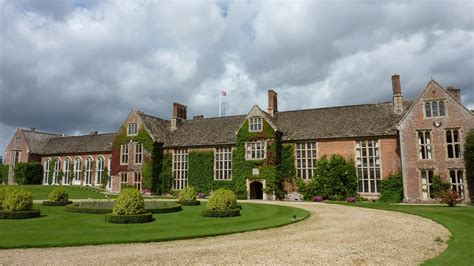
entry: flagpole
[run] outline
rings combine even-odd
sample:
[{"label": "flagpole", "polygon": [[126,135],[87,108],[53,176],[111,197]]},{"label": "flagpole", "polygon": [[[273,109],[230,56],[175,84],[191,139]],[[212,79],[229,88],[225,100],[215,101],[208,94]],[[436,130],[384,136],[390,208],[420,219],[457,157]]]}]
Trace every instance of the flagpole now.
[{"label": "flagpole", "polygon": [[219,89],[219,117],[221,117],[221,103],[222,97],[222,93]]}]

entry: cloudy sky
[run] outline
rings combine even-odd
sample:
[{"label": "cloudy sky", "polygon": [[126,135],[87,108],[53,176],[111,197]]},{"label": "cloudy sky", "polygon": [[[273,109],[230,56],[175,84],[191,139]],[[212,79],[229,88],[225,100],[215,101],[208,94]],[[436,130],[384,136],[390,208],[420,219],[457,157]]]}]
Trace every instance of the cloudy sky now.
[{"label": "cloudy sky", "polygon": [[464,104],[474,109],[474,1],[468,1],[321,1],[224,1],[150,1],[38,0],[0,0],[0,150],[4,150],[16,127],[35,127],[42,130],[74,135],[91,131],[110,132],[117,130],[131,109],[135,108],[160,117],[170,118],[173,100],[188,105],[188,118],[194,115],[217,116],[219,91],[226,90],[226,115],[247,113],[255,102],[266,109],[266,91],[271,87],[279,93],[279,110],[378,102],[391,100],[391,74],[401,74],[402,91],[406,98],[415,98],[432,77],[444,86],[453,85],[462,89]]}]

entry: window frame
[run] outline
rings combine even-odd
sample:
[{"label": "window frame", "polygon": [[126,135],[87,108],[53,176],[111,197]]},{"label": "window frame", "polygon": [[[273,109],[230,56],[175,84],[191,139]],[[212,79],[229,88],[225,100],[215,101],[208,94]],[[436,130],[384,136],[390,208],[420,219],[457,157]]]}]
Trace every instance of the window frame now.
[{"label": "window frame", "polygon": [[[258,140],[260,141],[246,142],[245,143],[245,159],[250,161],[265,160],[267,157],[267,141],[263,140]],[[255,155],[255,157],[249,157],[249,145],[251,148],[253,144],[256,151],[250,150],[250,154],[251,156],[253,152]],[[257,144],[262,145],[263,143],[263,157],[259,157],[256,155],[261,154],[262,154],[262,147],[257,147]]]},{"label": "window frame", "polygon": [[134,187],[140,191],[142,191],[142,174],[139,172],[133,172],[134,174]]},{"label": "window frame", "polygon": [[[437,99],[429,99],[423,100],[422,105],[423,115],[425,119],[438,118],[447,116],[447,109],[446,98],[441,98]],[[444,115],[441,115],[440,103],[442,103]],[[430,115],[428,116],[427,110],[427,106],[429,106]],[[436,117],[434,114],[435,109],[437,113]],[[436,106],[436,108],[433,107]]]},{"label": "window frame", "polygon": [[21,143],[22,137],[20,136],[16,136],[15,138],[15,142],[14,146],[17,147],[19,147]]},{"label": "window frame", "polygon": [[[420,176],[419,174],[420,182],[420,186],[421,198],[424,199],[432,199],[431,194],[432,187],[433,183],[433,178],[435,174],[435,169],[431,168],[422,168],[424,169],[419,169]],[[423,174],[426,174],[425,178],[426,182],[425,185],[423,182]],[[424,192],[426,192],[426,196],[427,195],[425,198]],[[426,189],[423,188],[424,185],[426,186]],[[431,172],[431,176],[430,175]]]},{"label": "window frame", "polygon": [[69,185],[71,181],[71,160],[68,156],[66,159],[65,157],[63,171],[64,171],[63,180],[64,181],[63,184],[65,184]]},{"label": "window frame", "polygon": [[78,157],[74,160],[73,169],[73,181],[76,182],[76,183],[81,181],[82,164],[82,158]]},{"label": "window frame", "polygon": [[138,127],[137,123],[128,123],[127,130],[127,136],[134,136],[138,135]]},{"label": "window frame", "polygon": [[52,184],[59,184],[58,180],[59,174],[59,173],[61,170],[61,160],[60,158],[56,158],[55,160],[54,158],[55,163],[53,171],[53,177],[52,175],[53,181],[52,179]]},{"label": "window frame", "polygon": [[101,184],[101,181],[103,177],[105,166],[105,159],[103,156],[99,156],[96,161],[96,178],[95,183],[97,184]]},{"label": "window frame", "polygon": [[172,171],[173,175],[172,190],[180,190],[186,188],[188,185],[188,180],[189,158],[189,150],[185,148],[186,149],[174,149],[172,152]]},{"label": "window frame", "polygon": [[214,149],[214,180],[221,181],[228,181],[232,180],[232,165],[233,151],[233,147],[218,147]]},{"label": "window frame", "polygon": [[[434,137],[433,130],[429,129],[417,129],[416,132],[417,154],[417,160],[425,161],[434,160],[435,158],[434,146],[433,141]],[[420,133],[423,133],[423,142],[425,143],[420,143]],[[429,133],[429,143],[427,143],[426,133]],[[424,151],[424,154],[425,158],[422,158],[422,151]]]},{"label": "window frame", "polygon": [[[135,164],[137,164],[139,165],[143,163],[143,148],[144,148],[142,143],[136,142],[134,147],[135,149]],[[137,148],[140,147],[140,149]]]},{"label": "window frame", "polygon": [[129,161],[129,143],[125,143],[120,145],[120,165],[128,165]]},{"label": "window frame", "polygon": [[[446,128],[445,130],[445,134],[446,156],[447,159],[455,160],[462,159],[463,157],[462,133],[461,128]],[[457,138],[458,142],[454,141],[454,132],[457,132]],[[448,142],[448,132],[452,133],[451,134],[451,142]],[[456,155],[456,148],[457,146],[459,153],[458,151],[459,156],[457,158]],[[453,157],[449,157],[450,150],[451,150]]]},{"label": "window frame", "polygon": [[128,186],[128,172],[120,172],[120,189],[121,191],[124,184]]},{"label": "window frame", "polygon": [[86,160],[85,169],[85,173],[83,182],[87,185],[91,185],[92,184],[93,168],[93,159],[92,157],[88,157]]},{"label": "window frame", "polygon": [[[295,143],[294,153],[295,159],[295,164],[296,176],[304,180],[310,180],[314,176],[316,168],[316,164],[318,156],[318,146],[316,141],[312,142],[301,142]],[[314,143],[314,147],[312,146]],[[310,154],[310,156],[306,155]]]},{"label": "window frame", "polygon": [[248,122],[249,128],[248,127],[249,132],[262,132],[263,130],[263,117],[261,116],[253,116],[248,118]]},{"label": "window frame", "polygon": [[44,161],[43,168],[43,184],[49,184],[49,180],[50,166],[51,160],[49,157],[48,159]]},{"label": "window frame", "polygon": [[[450,187],[452,191],[456,191],[463,199],[465,198],[466,186],[466,172],[464,168],[448,168],[447,170],[448,174],[447,175],[449,179]],[[453,176],[450,174],[453,172],[455,173],[454,177],[456,182],[453,182]],[[459,176],[459,172],[461,172],[461,176]],[[461,178],[461,182],[459,182],[460,180],[459,179]]]},{"label": "window frame", "polygon": [[376,195],[380,193],[380,189],[382,178],[383,169],[382,168],[382,154],[381,150],[380,139],[366,139],[355,141],[355,165],[356,175],[358,179],[358,192],[362,194],[369,194]]}]

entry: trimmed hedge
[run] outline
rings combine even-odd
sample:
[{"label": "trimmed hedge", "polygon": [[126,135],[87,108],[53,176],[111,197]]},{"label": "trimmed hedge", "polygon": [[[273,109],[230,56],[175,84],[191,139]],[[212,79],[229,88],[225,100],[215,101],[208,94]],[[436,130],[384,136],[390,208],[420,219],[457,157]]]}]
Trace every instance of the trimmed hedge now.
[{"label": "trimmed hedge", "polygon": [[97,214],[106,214],[111,212],[112,208],[106,209],[107,208],[88,207],[81,207],[78,202],[74,204],[71,204],[66,206],[65,209],[65,211],[75,213]]},{"label": "trimmed hedge", "polygon": [[202,216],[207,217],[218,217],[222,218],[227,217],[231,217],[240,216],[240,209],[222,210],[214,210],[206,209],[202,211]]},{"label": "trimmed hedge", "polygon": [[140,191],[135,188],[125,188],[127,189],[122,189],[119,195],[114,204],[112,212],[116,215],[135,215],[144,213],[145,205],[143,197]]},{"label": "trimmed hedge", "polygon": [[237,205],[237,200],[235,195],[233,191],[226,189],[222,188],[213,192],[207,204],[207,208],[211,210],[229,210],[234,209],[234,206]]},{"label": "trimmed hedge", "polygon": [[111,223],[121,224],[138,223],[145,223],[153,221],[153,215],[152,213],[148,213],[131,215],[116,215],[112,213],[109,213],[105,214],[105,221]]},{"label": "trimmed hedge", "polygon": [[[97,214],[106,214],[112,212],[113,205],[109,206],[98,207],[92,206],[87,205],[96,205],[101,203],[85,203],[79,204],[81,203],[76,203],[65,206],[65,211],[74,213]],[[174,202],[173,205],[167,206],[168,205],[161,206],[155,207],[157,206],[150,206],[144,210],[146,211],[144,212],[156,214],[169,213],[175,212],[182,211],[182,206]],[[104,205],[111,205],[107,201]]]},{"label": "trimmed hedge", "polygon": [[39,210],[30,210],[28,211],[8,212],[4,211],[0,211],[0,219],[27,219],[40,217],[41,214]]},{"label": "trimmed hedge", "polygon": [[60,202],[52,201],[44,201],[43,200],[42,205],[47,206],[64,206],[69,205],[73,203],[72,201],[58,201]]},{"label": "trimmed hedge", "polygon": [[201,202],[197,200],[193,200],[195,201],[178,201],[175,203],[181,204],[183,206],[197,206],[201,204]]}]

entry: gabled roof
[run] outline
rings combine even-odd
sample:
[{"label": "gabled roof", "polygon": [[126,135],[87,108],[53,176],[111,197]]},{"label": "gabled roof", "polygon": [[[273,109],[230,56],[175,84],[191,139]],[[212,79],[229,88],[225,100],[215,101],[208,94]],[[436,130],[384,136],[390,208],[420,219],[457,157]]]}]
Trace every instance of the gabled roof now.
[{"label": "gabled roof", "polygon": [[146,114],[140,111],[136,111],[142,121],[147,131],[156,142],[158,142],[165,143],[168,135],[169,133],[170,121],[166,120]]},{"label": "gabled roof", "polygon": [[34,130],[20,129],[20,130],[23,134],[26,142],[29,148],[30,153],[36,154],[40,154],[49,139],[53,138],[62,137],[62,134],[57,134],[45,132],[42,132]]},{"label": "gabled roof", "polygon": [[66,154],[79,153],[111,152],[113,143],[117,133],[108,133],[106,134],[88,135],[78,136],[58,137],[49,139],[45,144],[43,148],[40,153],[44,155]]},{"label": "gabled roof", "polygon": [[399,121],[397,126],[400,126],[411,111],[415,103],[418,102],[427,89],[432,85],[434,85],[445,92],[448,96],[446,97],[449,97],[454,101],[456,102],[464,109],[469,113],[473,115],[474,115],[474,113],[465,106],[460,102],[449,92],[442,86],[436,81],[432,79],[432,80],[429,81],[425,87],[418,96],[409,109],[405,112],[403,116]]}]

